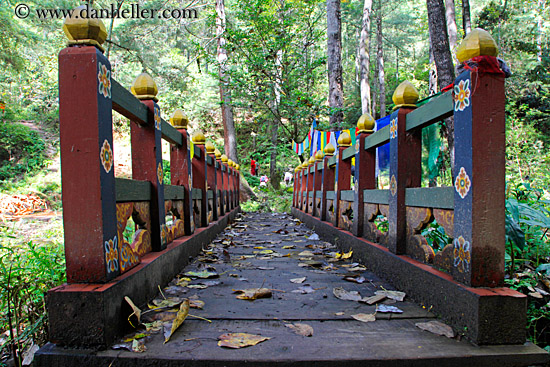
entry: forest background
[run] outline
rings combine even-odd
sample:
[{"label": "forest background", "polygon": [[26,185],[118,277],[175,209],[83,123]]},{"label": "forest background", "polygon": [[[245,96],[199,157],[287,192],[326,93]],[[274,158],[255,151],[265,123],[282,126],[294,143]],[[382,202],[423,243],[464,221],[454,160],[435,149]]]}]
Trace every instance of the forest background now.
[{"label": "forest background", "polygon": [[[478,27],[490,31],[513,75],[506,79],[507,172],[507,284],[529,295],[529,338],[547,349],[550,343],[550,282],[546,272],[550,272],[550,155],[550,59],[549,55],[550,5],[546,0],[395,0],[238,0],[167,0],[123,1],[117,4],[122,10],[138,2],[143,9],[194,9],[198,18],[104,20],[109,35],[104,47],[112,65],[112,76],[128,89],[139,72],[148,72],[157,83],[162,116],[167,121],[175,109],[182,109],[190,119],[190,132],[201,130],[214,145],[240,165],[252,199],[242,205],[247,210],[289,211],[292,189],[280,184],[283,172],[291,170],[310,155],[298,156],[292,150],[292,142],[304,141],[314,118],[320,130],[353,128],[363,112],[378,118],[391,112],[393,91],[404,80],[410,81],[424,98],[438,92],[436,61],[442,60],[440,40],[446,39],[449,56],[469,30]],[[62,30],[63,19],[16,18],[14,11],[16,1],[0,0],[0,183],[3,204],[20,195],[40,198],[54,214],[46,219],[22,219],[4,210],[0,227],[1,292],[0,339],[3,357],[8,358],[14,348],[23,351],[47,339],[47,320],[43,310],[43,291],[64,281],[64,267],[60,175],[58,153],[58,124],[57,55],[67,42]],[[442,122],[423,136],[423,185],[443,185],[451,183],[448,125]],[[114,113],[116,175],[131,177],[128,120]],[[25,3],[33,9],[71,9],[83,2],[64,0],[29,0]],[[271,178],[269,188],[259,190],[259,179],[249,174],[250,158],[257,160],[260,170]],[[340,60],[335,52],[335,20],[341,25]],[[436,247],[440,232],[435,225],[425,233]],[[94,8],[111,8],[110,0],[94,0]],[[441,83],[444,71],[437,65]],[[378,185],[385,185],[383,171]]]}]

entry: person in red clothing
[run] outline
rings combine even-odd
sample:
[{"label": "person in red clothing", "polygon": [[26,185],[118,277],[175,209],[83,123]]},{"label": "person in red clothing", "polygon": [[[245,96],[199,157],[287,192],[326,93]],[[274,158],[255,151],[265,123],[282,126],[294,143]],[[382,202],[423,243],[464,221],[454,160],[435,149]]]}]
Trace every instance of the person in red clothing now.
[{"label": "person in red clothing", "polygon": [[255,176],[256,174],[256,162],[255,160],[251,158],[250,168],[250,172],[252,176]]}]

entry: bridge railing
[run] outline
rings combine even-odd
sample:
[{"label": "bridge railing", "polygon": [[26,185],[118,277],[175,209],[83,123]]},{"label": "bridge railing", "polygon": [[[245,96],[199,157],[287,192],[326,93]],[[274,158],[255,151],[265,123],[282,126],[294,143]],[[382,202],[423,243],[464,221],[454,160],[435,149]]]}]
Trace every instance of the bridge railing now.
[{"label": "bridge railing", "polygon": [[[344,230],[384,246],[395,255],[405,255],[451,274],[455,280],[468,286],[483,287],[502,286],[504,278],[505,228],[504,222],[505,162],[504,77],[494,56],[479,56],[468,62],[476,62],[476,67],[469,67],[457,77],[451,89],[417,108],[418,93],[410,82],[404,82],[396,90],[393,97],[397,107],[391,115],[391,124],[373,133],[374,121],[371,116],[364,115],[358,120],[359,135],[355,146],[351,146],[351,139],[347,133],[341,133],[336,149],[330,144],[295,169],[294,207]],[[450,132],[455,142],[452,187],[422,187],[422,128],[454,116],[454,131]],[[375,173],[376,148],[390,142],[389,189],[378,189]],[[451,239],[446,246],[436,253],[421,232],[435,220]],[[387,221],[387,232],[380,231],[374,221]],[[355,158],[355,181],[352,191],[351,158]]]},{"label": "bridge railing", "polygon": [[[109,60],[104,56],[100,45],[89,42],[75,42],[59,53],[60,136],[66,265],[68,283],[103,283],[112,280],[136,266],[146,254],[165,250],[174,239],[191,234],[199,227],[205,227],[238,206],[239,191],[238,166],[217,151],[200,132],[194,135],[192,145],[187,132],[187,118],[178,109],[171,119],[173,126],[161,118],[161,109],[157,102],[157,87],[150,75],[142,74],[137,77],[130,92],[113,79]],[[130,120],[132,179],[116,178],[113,148],[113,134],[112,113],[113,109]],[[170,162],[171,185],[164,183],[162,139],[171,143]],[[131,242],[124,239],[124,232],[130,217],[136,224],[137,230]],[[171,219],[167,226],[167,213]]]}]

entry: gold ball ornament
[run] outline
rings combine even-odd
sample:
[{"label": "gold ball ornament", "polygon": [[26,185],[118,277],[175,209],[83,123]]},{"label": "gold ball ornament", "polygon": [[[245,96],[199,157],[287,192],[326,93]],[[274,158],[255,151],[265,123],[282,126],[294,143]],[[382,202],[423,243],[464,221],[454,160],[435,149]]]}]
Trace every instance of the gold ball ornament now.
[{"label": "gold ball ornament", "polygon": [[153,99],[156,103],[159,99],[155,96],[158,94],[158,89],[156,84],[153,78],[149,74],[145,73],[142,73],[137,76],[132,85],[131,91],[138,99],[143,100]]},{"label": "gold ball ornament", "polygon": [[227,165],[228,159],[228,158],[224,153],[221,157],[221,159],[222,163],[226,163]]},{"label": "gold ball ornament", "polygon": [[406,80],[398,86],[394,92],[392,99],[395,105],[394,110],[403,107],[416,107],[416,102],[418,101],[419,95],[418,91],[416,89],[413,84]]},{"label": "gold ball ornament", "polygon": [[188,119],[181,109],[176,109],[170,119],[170,122],[173,127],[179,129],[187,129],[188,125]]},{"label": "gold ball ornament", "polygon": [[217,161],[221,161],[221,157],[222,155],[220,151],[216,148],[214,152],[215,154],[216,159]]},{"label": "gold ball ornament", "polygon": [[337,142],[339,146],[346,147],[352,146],[351,145],[351,138],[347,131],[345,131],[340,134],[340,135]]},{"label": "gold ball ornament", "polygon": [[315,161],[315,155],[311,156],[307,162],[308,162],[308,166],[313,164]]},{"label": "gold ball ornament", "polygon": [[201,131],[198,131],[194,133],[192,137],[192,140],[195,145],[204,145],[206,141],[206,139],[204,135]]},{"label": "gold ball ornament", "polygon": [[358,133],[372,133],[374,130],[375,125],[375,121],[373,117],[370,114],[366,113],[361,116],[358,120],[357,125],[358,130],[359,129]]},{"label": "gold ball ornament", "polygon": [[324,155],[323,151],[320,150],[316,152],[315,157],[315,161],[318,162],[322,161],[324,157]]},{"label": "gold ball ornament", "polygon": [[497,56],[499,52],[495,41],[491,35],[486,31],[480,28],[476,28],[466,35],[456,50],[456,56],[459,62],[463,62],[477,56]]},{"label": "gold ball ornament", "polygon": [[214,154],[216,149],[213,144],[209,141],[208,140],[205,144],[205,149],[207,154]]},{"label": "gold ball ornament", "polygon": [[74,9],[70,17],[65,18],[63,25],[63,30],[69,41],[69,45],[88,44],[95,46],[103,52],[104,50],[101,45],[104,43],[107,37],[107,32],[104,24],[101,19],[80,17],[81,13],[88,8],[84,4]]},{"label": "gold ball ornament", "polygon": [[335,147],[330,143],[329,143],[325,146],[324,151],[325,156],[333,156],[335,152]]}]

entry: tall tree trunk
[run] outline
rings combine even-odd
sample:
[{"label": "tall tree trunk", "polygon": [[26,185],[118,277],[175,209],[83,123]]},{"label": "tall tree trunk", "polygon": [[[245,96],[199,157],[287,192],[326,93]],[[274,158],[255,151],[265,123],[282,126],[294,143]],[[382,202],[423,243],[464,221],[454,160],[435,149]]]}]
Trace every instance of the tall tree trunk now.
[{"label": "tall tree trunk", "polygon": [[371,22],[372,0],[364,0],[362,23],[359,45],[360,65],[360,88],[362,112],[363,114],[367,113],[371,114],[371,93],[369,81],[369,77],[370,57],[369,53],[370,47],[370,34]]},{"label": "tall tree trunk", "polygon": [[340,0],[327,0],[327,62],[329,85],[329,106],[331,109],[330,124],[332,130],[339,130],[343,119],[343,79],[342,74],[341,51],[342,47],[341,42],[341,23]]},{"label": "tall tree trunk", "polygon": [[[437,76],[439,88],[442,89],[455,81],[454,68],[451,53],[450,53],[448,36],[444,9],[443,0],[427,0],[428,20],[430,39],[437,72]],[[442,134],[448,143],[451,165],[451,171],[454,165],[454,120],[451,116],[450,118],[445,119],[445,123],[442,129]]]},{"label": "tall tree trunk", "polygon": [[537,45],[537,60],[540,64],[542,61],[542,32],[543,34],[542,21],[543,19],[542,14],[544,14],[545,6],[545,0],[538,0],[538,6],[539,8],[537,18],[537,41],[536,39]]},{"label": "tall tree trunk", "polygon": [[[225,9],[224,0],[216,0],[216,10],[217,14],[216,23],[216,34],[218,38],[217,47],[217,60],[219,64],[220,93],[222,116],[222,120],[224,128],[224,137],[225,153],[232,161],[239,163],[236,146],[236,132],[234,123],[233,112],[231,101],[231,93],[229,87],[229,77],[227,74],[227,52],[225,48],[226,41],[224,36],[226,25]],[[241,174],[240,181],[241,194],[244,196],[241,200],[245,200],[248,198],[257,198]]]},{"label": "tall tree trunk", "polygon": [[437,75],[435,66],[434,61],[433,49],[430,41],[430,45],[429,66],[429,96],[431,96],[437,93]]},{"label": "tall tree trunk", "polygon": [[383,45],[382,20],[382,11],[381,6],[382,0],[378,0],[377,5],[376,19],[377,25],[377,58],[378,80],[378,86],[380,102],[380,118],[385,117],[386,115],[385,74],[384,68]]},{"label": "tall tree trunk", "polygon": [[456,50],[457,42],[457,27],[456,22],[455,5],[454,0],[445,0],[445,12],[447,28],[448,32],[450,49],[452,53]]},{"label": "tall tree trunk", "polygon": [[464,33],[465,35],[469,33],[470,33],[471,29],[470,6],[469,1],[470,0],[462,0],[462,9],[463,27]]}]

